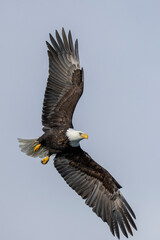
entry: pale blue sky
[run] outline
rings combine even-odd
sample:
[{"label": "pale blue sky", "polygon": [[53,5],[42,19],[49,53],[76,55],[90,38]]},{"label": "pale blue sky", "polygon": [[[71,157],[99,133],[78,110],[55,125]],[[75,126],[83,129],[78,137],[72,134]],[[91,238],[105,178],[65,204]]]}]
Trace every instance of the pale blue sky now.
[{"label": "pale blue sky", "polygon": [[40,0],[30,1],[11,0],[9,1],[1,1],[0,14],[0,23],[1,35],[0,40],[1,52],[0,56],[1,74],[0,102],[1,106],[1,133],[0,202],[0,239],[7,240],[51,240],[55,239],[80,240],[115,239],[111,234],[108,226],[87,207],[84,202],[64,181],[54,167],[52,159],[45,167],[41,164],[39,158],[35,159],[25,156],[18,147],[17,137],[28,138],[34,138],[42,135],[41,114],[43,99],[48,73],[48,60],[45,42],[48,38],[49,32],[53,34],[56,28],[59,32],[63,26],[67,31],[71,28],[73,37],[79,39],[80,60],[85,72],[85,91],[77,107],[74,117],[74,125],[76,129],[85,131],[89,136],[88,141],[83,141],[81,145],[95,160],[109,171],[123,187],[122,192],[136,213],[138,232],[134,232],[134,240],[143,240],[158,239],[160,226],[159,215],[160,192],[159,188],[160,178],[159,174],[160,168],[160,54],[160,1],[134,0],[104,1]]}]

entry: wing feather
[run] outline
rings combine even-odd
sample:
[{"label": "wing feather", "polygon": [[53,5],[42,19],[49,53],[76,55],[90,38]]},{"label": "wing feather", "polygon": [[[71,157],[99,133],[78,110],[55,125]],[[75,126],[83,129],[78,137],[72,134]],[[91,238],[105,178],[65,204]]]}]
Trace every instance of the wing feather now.
[{"label": "wing feather", "polygon": [[50,40],[56,51],[57,52],[61,52],[60,48],[55,40],[51,34],[49,34]]},{"label": "wing feather", "polygon": [[63,40],[65,47],[67,53],[70,53],[70,50],[68,42],[65,31],[64,32],[64,28],[62,28],[62,34]]},{"label": "wing feather", "polygon": [[61,51],[61,52],[65,52],[65,50],[64,43],[63,43],[61,38],[57,30],[56,31],[56,35],[57,41],[60,47]]},{"label": "wing feather", "polygon": [[72,39],[71,31],[69,31],[68,36],[68,38],[70,50],[73,54],[73,57],[75,55],[74,52],[73,40]]},{"label": "wing feather", "polygon": [[78,39],[76,39],[75,44],[75,56],[78,63],[79,61],[79,57],[78,44]]},{"label": "wing feather", "polygon": [[113,235],[115,235],[120,239],[120,233],[119,228],[122,232],[127,238],[129,233],[133,236],[131,226],[137,230],[136,226],[133,220],[135,218],[135,214],[119,190],[119,185],[113,177],[103,168],[94,161],[91,158],[87,153],[80,149],[77,153],[73,149],[72,153],[58,154],[55,159],[54,164],[56,168],[61,175],[69,185],[73,189],[85,200],[85,202],[104,222],[107,222]]}]

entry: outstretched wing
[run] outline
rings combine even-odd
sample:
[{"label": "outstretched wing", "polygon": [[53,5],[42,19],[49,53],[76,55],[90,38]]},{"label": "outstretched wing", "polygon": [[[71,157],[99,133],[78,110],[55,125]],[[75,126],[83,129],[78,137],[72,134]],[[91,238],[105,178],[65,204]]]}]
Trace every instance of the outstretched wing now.
[{"label": "outstretched wing", "polygon": [[105,222],[107,222],[113,235],[116,235],[120,239],[119,227],[124,235],[128,238],[128,232],[133,235],[132,231],[131,226],[135,229],[137,229],[135,224],[132,218],[136,218],[133,211],[119,190],[121,187],[115,179],[111,176],[109,172],[96,163],[91,157],[80,148],[76,148],[76,149],[69,153],[65,154],[58,154],[55,159],[54,164],[56,168],[61,175],[69,185],[73,189],[84,199],[86,199],[85,203]]},{"label": "outstretched wing", "polygon": [[64,30],[62,27],[62,39],[56,30],[56,41],[50,34],[51,45],[47,42],[48,49],[49,63],[49,75],[46,89],[44,99],[42,115],[42,123],[44,127],[44,132],[46,128],[51,128],[55,126],[61,126],[72,127],[72,116],[76,105],[83,91],[83,69],[80,70],[79,56],[78,49],[78,40],[75,41],[75,47],[73,44],[71,33],[69,30],[68,36],[68,40]]}]

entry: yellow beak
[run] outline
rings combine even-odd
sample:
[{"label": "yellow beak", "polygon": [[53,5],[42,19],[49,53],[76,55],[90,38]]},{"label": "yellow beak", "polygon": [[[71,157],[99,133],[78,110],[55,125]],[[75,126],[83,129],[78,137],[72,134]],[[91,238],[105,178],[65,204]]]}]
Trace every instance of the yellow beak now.
[{"label": "yellow beak", "polygon": [[87,139],[88,139],[88,135],[85,133],[84,132],[81,136],[82,138]]}]

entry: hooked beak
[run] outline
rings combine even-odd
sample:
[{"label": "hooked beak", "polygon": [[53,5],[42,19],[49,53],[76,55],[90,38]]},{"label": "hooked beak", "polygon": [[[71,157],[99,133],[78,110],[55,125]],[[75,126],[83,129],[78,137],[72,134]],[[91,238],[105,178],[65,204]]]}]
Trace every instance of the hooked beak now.
[{"label": "hooked beak", "polygon": [[87,139],[88,139],[88,135],[85,133],[84,132],[81,136],[82,138]]}]

